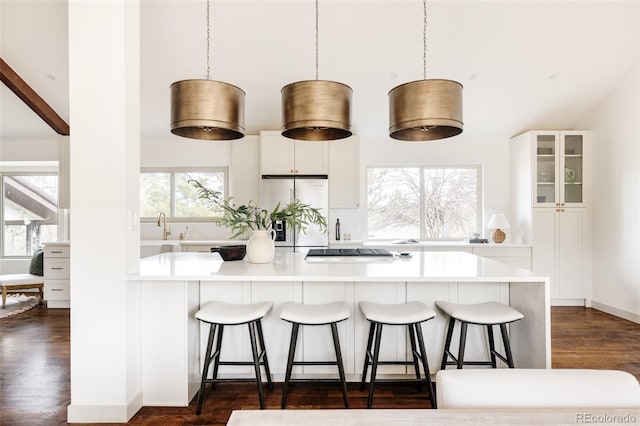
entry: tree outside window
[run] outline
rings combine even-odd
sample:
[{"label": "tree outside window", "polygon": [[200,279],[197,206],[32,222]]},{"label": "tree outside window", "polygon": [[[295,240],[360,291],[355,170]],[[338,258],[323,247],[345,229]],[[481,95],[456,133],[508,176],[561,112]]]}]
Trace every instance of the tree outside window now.
[{"label": "tree outside window", "polygon": [[196,180],[206,187],[220,192],[224,198],[226,191],[226,170],[218,169],[214,170],[143,170],[140,175],[140,216],[144,218],[157,218],[162,211],[170,218],[210,218],[216,211],[204,200],[198,197],[197,190],[193,185],[189,184],[189,180]]},{"label": "tree outside window", "polygon": [[368,238],[383,239],[464,239],[480,229],[481,208],[480,185],[480,167],[425,167],[372,167],[367,169],[368,209]]}]

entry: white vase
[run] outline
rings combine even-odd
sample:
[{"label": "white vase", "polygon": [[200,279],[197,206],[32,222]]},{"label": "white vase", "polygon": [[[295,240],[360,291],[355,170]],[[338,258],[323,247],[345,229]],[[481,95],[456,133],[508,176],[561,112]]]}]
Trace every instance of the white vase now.
[{"label": "white vase", "polygon": [[273,261],[275,253],[275,245],[274,241],[275,237],[275,232],[272,228],[268,230],[254,230],[252,235],[247,242],[246,251],[249,262],[254,263],[270,263]]}]

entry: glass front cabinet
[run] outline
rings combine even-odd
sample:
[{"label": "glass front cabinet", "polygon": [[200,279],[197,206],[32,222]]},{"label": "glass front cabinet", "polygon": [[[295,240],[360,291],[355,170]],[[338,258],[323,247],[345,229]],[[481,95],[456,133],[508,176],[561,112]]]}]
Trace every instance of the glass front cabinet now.
[{"label": "glass front cabinet", "polygon": [[587,171],[585,166],[587,154],[587,133],[580,131],[571,131],[557,132],[551,131],[549,132],[535,132],[532,145],[533,151],[532,156],[534,160],[534,182],[533,205],[539,207],[585,207],[586,183]]}]

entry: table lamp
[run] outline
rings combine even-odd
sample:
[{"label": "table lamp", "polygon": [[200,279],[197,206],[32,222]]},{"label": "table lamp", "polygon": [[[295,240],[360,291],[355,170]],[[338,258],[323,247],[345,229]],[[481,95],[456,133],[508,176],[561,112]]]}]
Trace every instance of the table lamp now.
[{"label": "table lamp", "polygon": [[505,241],[506,235],[501,229],[508,229],[510,226],[504,214],[500,213],[496,213],[498,214],[493,214],[487,226],[488,229],[494,229],[494,231],[491,235],[491,238],[494,243],[501,243]]}]

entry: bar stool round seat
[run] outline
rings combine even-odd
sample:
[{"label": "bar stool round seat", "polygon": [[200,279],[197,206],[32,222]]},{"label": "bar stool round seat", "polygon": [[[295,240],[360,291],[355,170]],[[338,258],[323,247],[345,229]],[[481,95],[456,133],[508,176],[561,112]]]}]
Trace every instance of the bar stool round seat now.
[{"label": "bar stool round seat", "polygon": [[[441,366],[442,371],[448,365],[456,365],[458,369],[462,369],[464,365],[489,365],[493,368],[497,368],[496,358],[501,359],[510,368],[514,368],[514,363],[509,341],[506,324],[525,318],[523,314],[513,308],[497,302],[487,302],[475,304],[461,304],[443,301],[437,301],[436,306],[449,316],[449,322]],[[489,344],[490,361],[464,361],[467,329],[469,324],[486,326]],[[457,357],[452,354],[450,348],[453,333],[456,321],[460,321],[460,340]],[[505,354],[501,354],[496,351],[493,330],[493,325],[499,325],[503,342]]]},{"label": "bar stool round seat", "polygon": [[435,317],[436,315],[435,311],[423,303],[414,301],[403,304],[382,304],[367,302],[360,302],[359,306],[361,311],[367,320],[379,323],[393,325],[404,325],[426,321]]},{"label": "bar stool round seat", "polygon": [[[204,396],[205,385],[209,383],[214,387],[217,382],[226,381],[246,381],[255,379],[236,379],[232,378],[218,379],[218,370],[220,365],[253,365],[258,391],[260,408],[265,409],[264,398],[260,366],[264,367],[269,390],[273,390],[273,385],[271,377],[261,324],[261,320],[272,308],[272,302],[263,302],[252,304],[234,304],[218,301],[211,301],[204,305],[195,315],[196,319],[209,324],[210,326],[200,388],[196,410],[196,415],[201,413]],[[249,335],[252,353],[252,361],[222,361],[220,357],[224,327],[248,324]],[[210,366],[213,362],[213,371],[211,379],[207,378]],[[215,350],[213,349],[215,337],[216,343]]]},{"label": "bar stool round seat", "polygon": [[[413,365],[415,369],[416,381],[420,390],[424,380],[427,384],[429,396],[432,408],[436,408],[435,395],[427,358],[421,324],[436,317],[436,313],[432,308],[421,302],[413,301],[402,304],[382,304],[363,301],[358,304],[362,313],[370,323],[370,327],[365,357],[361,384],[360,389],[364,390],[369,365],[371,365],[371,375],[367,408],[372,408],[375,384],[384,380],[376,380],[377,369],[379,365]],[[379,355],[383,325],[406,326],[408,330],[412,352],[412,361],[379,361]],[[422,363],[425,379],[421,378],[419,362]]]},{"label": "bar stool round seat", "polygon": [[[335,302],[323,304],[304,304],[292,302],[286,302],[281,309],[280,319],[292,323],[292,330],[282,398],[281,408],[285,409],[289,390],[289,383],[296,380],[291,379],[293,366],[298,365],[337,365],[342,390],[344,406],[349,409],[347,389],[342,356],[340,347],[337,327],[337,323],[348,319],[351,314],[348,305],[343,302]],[[300,325],[307,326],[315,326],[330,325],[336,358],[336,361],[294,361],[298,334]]]},{"label": "bar stool round seat", "polygon": [[328,324],[345,320],[350,317],[350,311],[346,303],[342,302],[336,302],[318,305],[287,302],[282,308],[280,316],[281,319],[292,323],[297,323],[305,325],[321,325]]},{"label": "bar stool round seat", "polygon": [[257,320],[264,317],[272,308],[272,302],[263,302],[245,305],[233,304],[217,301],[210,301],[196,313],[196,318],[204,322],[227,325],[233,325],[242,324]]},{"label": "bar stool round seat", "polygon": [[475,304],[460,304],[442,301],[439,301],[435,304],[449,316],[465,322],[484,325],[506,323],[514,322],[523,318],[523,314],[512,308],[503,304],[495,302],[487,302]]}]

